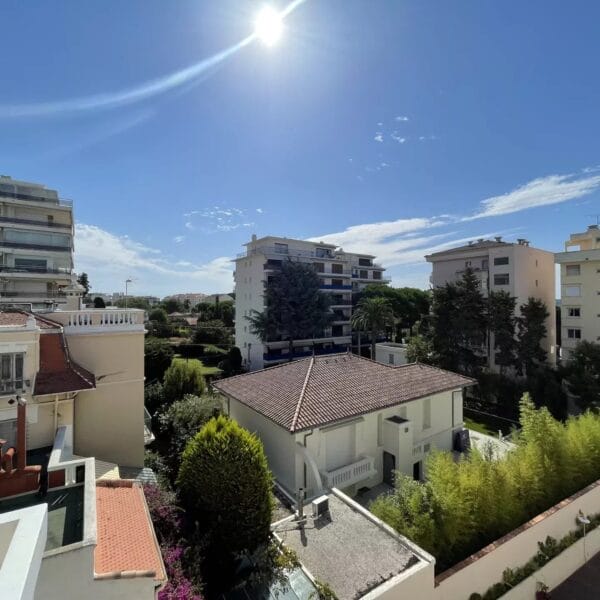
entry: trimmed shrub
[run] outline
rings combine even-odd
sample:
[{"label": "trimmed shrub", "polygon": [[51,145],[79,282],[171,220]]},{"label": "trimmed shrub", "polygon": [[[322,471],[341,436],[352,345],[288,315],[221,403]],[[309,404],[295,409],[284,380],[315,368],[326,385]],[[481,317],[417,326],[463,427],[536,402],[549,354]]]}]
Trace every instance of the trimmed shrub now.
[{"label": "trimmed shrub", "polygon": [[200,395],[205,391],[206,387],[205,381],[201,370],[201,366],[196,362],[174,361],[165,373],[163,385],[165,398],[169,402],[173,402],[182,399],[188,394],[195,395]]}]

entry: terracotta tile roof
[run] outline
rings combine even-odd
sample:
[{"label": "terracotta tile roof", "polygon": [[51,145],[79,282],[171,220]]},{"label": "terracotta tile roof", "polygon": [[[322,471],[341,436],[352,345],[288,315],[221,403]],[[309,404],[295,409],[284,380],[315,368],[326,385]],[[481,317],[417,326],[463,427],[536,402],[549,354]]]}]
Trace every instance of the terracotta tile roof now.
[{"label": "terracotta tile roof", "polygon": [[267,417],[291,432],[299,431],[367,413],[445,391],[475,384],[474,380],[452,372],[417,363],[394,367],[349,354],[338,354],[301,360],[255,372],[224,379],[215,383],[214,387]]},{"label": "terracotta tile roof", "polygon": [[154,532],[141,483],[129,480],[101,480],[96,482],[97,529],[97,543],[94,554],[94,570],[97,578],[114,578],[128,576],[152,577],[156,580],[163,581],[167,579],[159,547]]},{"label": "terracotta tile roof", "polygon": [[44,395],[56,393],[63,393],[95,388],[95,376],[70,360],[62,333],[44,333],[40,338],[40,369],[36,377],[34,395]]},{"label": "terracotta tile roof", "polygon": [[[31,314],[24,311],[7,311],[5,312],[0,312],[0,327],[14,327],[25,326]],[[36,321],[36,325],[42,329],[60,329],[60,324],[53,322],[38,315],[34,314],[34,317]]]}]

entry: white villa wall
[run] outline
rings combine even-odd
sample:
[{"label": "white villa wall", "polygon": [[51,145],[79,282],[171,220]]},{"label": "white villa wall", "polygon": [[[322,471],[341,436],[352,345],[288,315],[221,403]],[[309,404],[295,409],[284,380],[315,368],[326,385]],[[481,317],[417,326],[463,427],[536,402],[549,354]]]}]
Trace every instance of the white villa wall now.
[{"label": "white villa wall", "polygon": [[258,436],[262,441],[270,468],[274,476],[282,486],[292,493],[296,491],[298,487],[303,485],[296,469],[296,452],[294,435],[278,425],[234,399],[229,399],[228,403],[230,416],[245,428]]},{"label": "white villa wall", "polygon": [[[523,566],[538,552],[538,542],[544,541],[548,535],[558,540],[576,528],[576,518],[580,510],[587,515],[598,513],[600,506],[600,480],[578,493],[563,501],[464,561],[438,577],[438,583],[435,596],[436,600],[453,600],[457,598],[467,598],[473,591],[483,595],[490,586],[502,580],[502,573],[508,567],[513,569]],[[556,585],[565,579],[584,563],[582,553],[579,562],[575,557],[578,550],[573,548],[574,556],[569,555],[561,562],[562,554],[553,561],[561,564],[552,575],[552,583]],[[590,549],[587,556],[591,557],[593,549],[599,544],[598,533],[589,537]],[[540,581],[542,574],[548,575],[548,566],[538,577]],[[512,594],[511,598],[526,598],[526,595],[519,596]]]}]

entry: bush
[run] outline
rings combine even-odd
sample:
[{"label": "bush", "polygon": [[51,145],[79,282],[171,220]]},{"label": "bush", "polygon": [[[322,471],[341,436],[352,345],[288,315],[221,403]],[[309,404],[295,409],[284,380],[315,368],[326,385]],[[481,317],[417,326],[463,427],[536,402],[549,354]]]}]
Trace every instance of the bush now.
[{"label": "bush", "polygon": [[173,336],[175,332],[174,328],[168,323],[162,323],[158,321],[149,321],[146,326],[148,333],[148,337],[161,338],[169,338]]},{"label": "bush", "polygon": [[171,364],[174,354],[172,347],[167,341],[156,338],[149,337],[145,340],[144,355],[144,362],[146,382],[162,381],[164,374]]},{"label": "bush", "polygon": [[188,444],[184,452],[177,482],[183,502],[194,518],[202,524],[208,533],[209,546],[207,555],[218,564],[231,566],[235,558],[243,554],[250,554],[269,541],[272,510],[272,497],[271,492],[273,483],[262,444],[258,438],[228,418],[220,416],[210,420]]},{"label": "bush", "polygon": [[171,404],[164,413],[159,416],[160,430],[165,439],[169,440],[169,448],[168,455],[163,459],[167,467],[170,479],[174,480],[178,472],[182,454],[187,444],[210,419],[221,414],[223,405],[221,397],[216,395],[195,396],[187,395],[182,399]]},{"label": "bush", "polygon": [[165,310],[160,308],[155,308],[149,312],[148,318],[150,322],[151,321],[159,323],[167,323],[168,319],[167,314]]},{"label": "bush", "polygon": [[242,357],[240,349],[234,345],[229,351],[226,359],[218,363],[218,368],[223,371],[223,377],[227,377],[239,374],[242,372]]},{"label": "bush", "polygon": [[200,344],[204,343],[226,345],[231,345],[232,339],[231,330],[220,320],[212,320],[208,321],[198,321],[196,330],[194,334],[194,343]]},{"label": "bush", "polygon": [[158,413],[166,401],[164,393],[163,385],[158,381],[145,386],[144,391],[144,404],[149,413],[153,416]]},{"label": "bush", "polygon": [[195,395],[202,395],[206,388],[205,380],[202,373],[200,364],[196,362],[173,361],[171,365],[165,373],[163,385],[165,398],[169,402],[173,402],[182,399],[188,394]]}]

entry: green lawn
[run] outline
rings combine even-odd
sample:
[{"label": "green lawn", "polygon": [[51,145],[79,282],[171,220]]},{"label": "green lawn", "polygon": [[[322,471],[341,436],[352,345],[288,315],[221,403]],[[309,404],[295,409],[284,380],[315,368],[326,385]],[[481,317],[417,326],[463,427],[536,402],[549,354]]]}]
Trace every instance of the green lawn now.
[{"label": "green lawn", "polygon": [[502,431],[503,435],[508,435],[512,430],[513,425],[512,422],[490,415],[483,414],[475,411],[470,410],[465,408],[463,417],[466,428],[494,437],[498,437],[498,430]]},{"label": "green lawn", "polygon": [[221,374],[221,370],[217,367],[210,367],[204,366],[202,362],[198,359],[194,358],[184,358],[176,355],[173,359],[173,363],[178,362],[182,362],[197,363],[200,367],[203,375],[208,376]]}]

